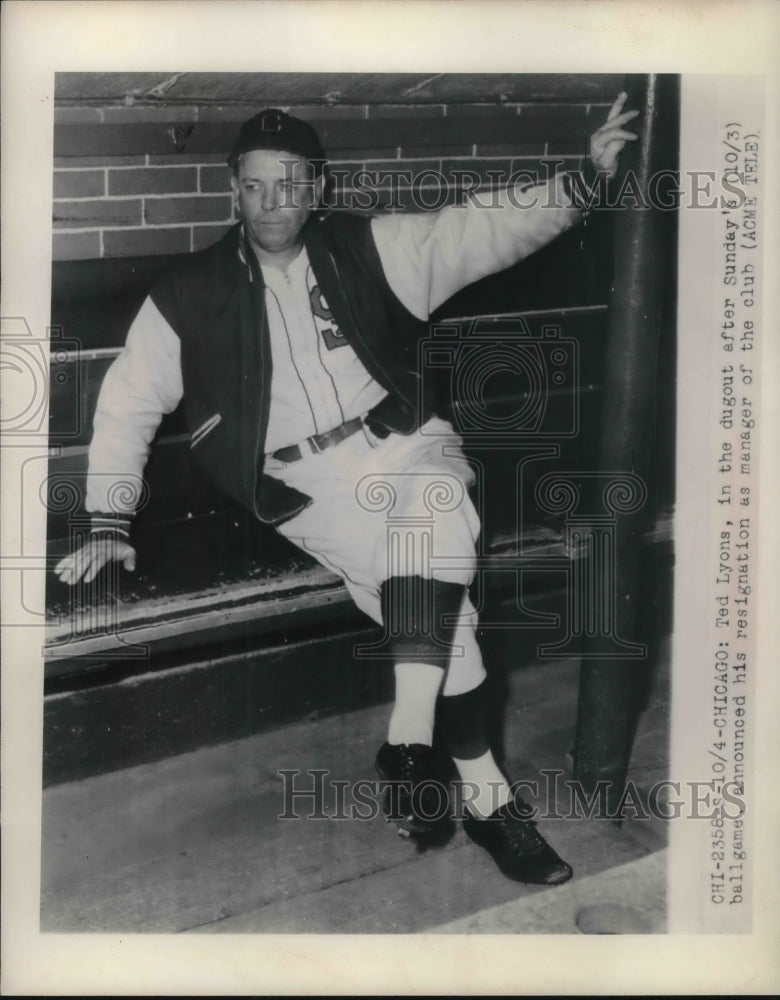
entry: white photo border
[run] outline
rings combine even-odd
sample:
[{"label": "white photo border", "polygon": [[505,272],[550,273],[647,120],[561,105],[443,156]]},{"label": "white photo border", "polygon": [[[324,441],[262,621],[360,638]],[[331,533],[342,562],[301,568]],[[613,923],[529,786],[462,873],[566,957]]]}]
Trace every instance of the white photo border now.
[{"label": "white photo border", "polygon": [[[348,71],[662,72],[711,75],[753,74],[766,84],[767,159],[764,168],[764,373],[778,371],[777,283],[770,280],[778,259],[777,194],[768,179],[779,175],[776,52],[780,12],[771,2],[661,3],[645,6],[628,0],[533,2],[288,2],[34,3],[10,0],[2,10],[2,206],[2,317],[24,316],[34,331],[44,331],[49,323],[54,72],[66,71]],[[757,734],[755,786],[766,791],[756,804],[753,931],[743,935],[669,935],[651,940],[531,937],[282,936],[42,935],[38,932],[40,885],[40,767],[42,751],[42,628],[3,629],[2,725],[3,781],[2,992],[29,995],[181,994],[186,995],[413,993],[674,993],[777,992],[780,982],[776,944],[780,876],[774,858],[779,828],[775,789],[780,730],[773,716],[778,705],[776,580],[777,522],[771,517],[777,447],[778,403],[765,382],[761,416],[761,542]],[[3,552],[42,550],[45,523],[21,516],[20,469],[28,449],[3,448]],[[26,572],[24,599],[33,607],[43,606],[44,569]],[[677,593],[698,585],[697,567],[677,563]],[[4,613],[21,598],[8,572],[0,575]],[[683,476],[677,485],[679,509],[698,502]]]}]

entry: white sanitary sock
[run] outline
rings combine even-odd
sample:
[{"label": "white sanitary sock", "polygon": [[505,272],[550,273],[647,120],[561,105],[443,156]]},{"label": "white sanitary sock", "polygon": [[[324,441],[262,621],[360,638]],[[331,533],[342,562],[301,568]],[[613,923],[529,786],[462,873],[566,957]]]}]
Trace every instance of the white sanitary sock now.
[{"label": "white sanitary sock", "polygon": [[464,598],[461,615],[452,639],[452,646],[459,651],[451,655],[442,692],[446,696],[455,696],[469,691],[477,687],[486,677],[482,656],[475,634],[477,615],[467,598]]},{"label": "white sanitary sock", "polygon": [[392,744],[405,744],[420,743],[428,746],[432,745],[436,701],[444,675],[444,669],[431,664],[403,662],[395,664],[395,702],[389,723],[388,742]]},{"label": "white sanitary sock", "polygon": [[453,758],[462,781],[469,784],[462,791],[464,803],[469,812],[478,818],[486,818],[503,805],[510,801],[512,797],[509,784],[497,765],[491,751],[489,750],[478,758],[467,760]]}]

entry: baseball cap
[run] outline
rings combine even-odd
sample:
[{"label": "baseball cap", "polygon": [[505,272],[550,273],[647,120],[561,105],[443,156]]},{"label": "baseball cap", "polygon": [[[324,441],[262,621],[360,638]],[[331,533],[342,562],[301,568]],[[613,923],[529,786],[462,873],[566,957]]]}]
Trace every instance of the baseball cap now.
[{"label": "baseball cap", "polygon": [[271,108],[260,112],[242,125],[235,145],[227,160],[228,166],[235,168],[241,155],[247,152],[258,149],[275,149],[298,155],[308,160],[325,160],[325,155],[318,136],[313,127],[306,122],[279,109]]}]

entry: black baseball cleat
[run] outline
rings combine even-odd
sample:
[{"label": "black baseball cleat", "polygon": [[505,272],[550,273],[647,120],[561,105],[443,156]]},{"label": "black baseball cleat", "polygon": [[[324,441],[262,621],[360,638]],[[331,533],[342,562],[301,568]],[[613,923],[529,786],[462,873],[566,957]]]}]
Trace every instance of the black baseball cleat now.
[{"label": "black baseball cleat", "polygon": [[430,833],[448,815],[449,799],[444,769],[437,754],[431,747],[424,744],[403,744],[395,745],[385,742],[378,752],[375,764],[378,776],[389,784],[383,790],[382,805],[387,820],[397,824],[399,834],[404,835]]},{"label": "black baseball cleat", "polygon": [[477,819],[466,810],[463,822],[464,830],[471,840],[488,851],[502,873],[510,879],[528,884],[559,885],[569,880],[573,872],[571,866],[561,859],[553,849],[537,831],[535,822],[521,818],[523,811],[530,808],[520,798],[499,808],[486,819]]}]

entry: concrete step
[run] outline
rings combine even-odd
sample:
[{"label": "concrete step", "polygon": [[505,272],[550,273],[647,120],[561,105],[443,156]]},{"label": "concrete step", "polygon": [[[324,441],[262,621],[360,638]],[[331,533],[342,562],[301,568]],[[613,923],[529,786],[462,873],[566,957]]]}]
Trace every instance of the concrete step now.
[{"label": "concrete step", "polygon": [[[527,886],[509,881],[501,875],[487,854],[471,843],[459,827],[449,845],[422,853],[407,845],[404,858],[389,867],[352,879],[271,903],[192,930],[222,933],[395,933],[438,932],[442,923],[465,923],[484,912],[549,895],[556,896],[562,888]],[[604,869],[632,861],[645,850],[610,824],[608,829],[586,821],[540,824],[540,830],[575,867],[575,883],[588,886],[604,874]],[[396,854],[388,843],[389,831],[381,831],[374,841],[378,859]],[[486,917],[486,933],[502,932],[490,927]]]},{"label": "concrete step", "polygon": [[[502,877],[488,856],[466,838],[458,824],[447,841],[427,850],[397,835],[380,814],[369,820],[333,818],[339,807],[328,782],[373,779],[373,757],[385,734],[389,708],[384,705],[296,724],[221,745],[45,790],[43,812],[42,930],[64,932],[313,932],[410,933],[457,920],[512,901],[560,891],[519,885]],[[535,778],[542,767],[560,767],[573,737],[578,675],[576,663],[560,662],[522,668],[508,675],[504,738],[510,777]],[[610,868],[646,856],[652,848],[626,824],[621,830],[608,820],[541,819],[540,830],[574,867],[577,882]],[[285,806],[281,769],[328,769],[325,802],[331,817],[279,820]],[[651,707],[643,724],[652,737],[639,742],[645,758],[655,761],[664,751],[657,706]],[[302,811],[311,813],[311,801],[304,801]]]},{"label": "concrete step", "polygon": [[572,880],[555,891],[523,897],[470,914],[466,917],[426,928],[431,934],[578,934],[658,934],[666,931],[666,877],[667,851],[661,850],[584,878]]}]

